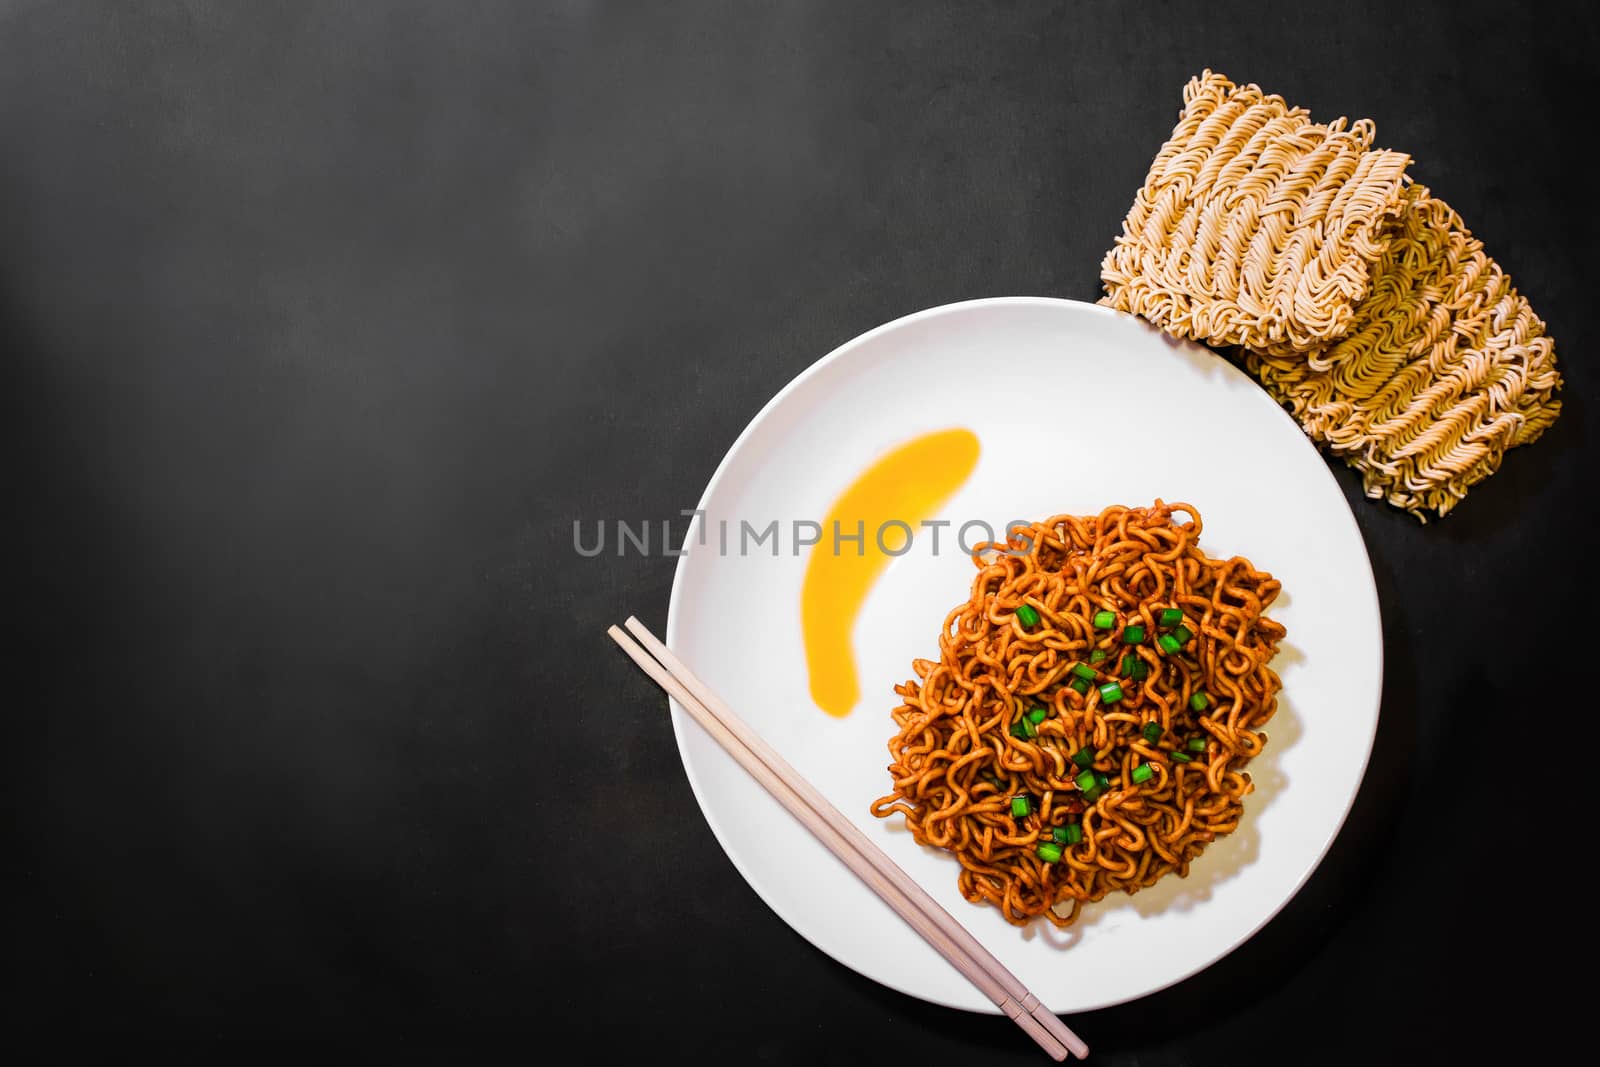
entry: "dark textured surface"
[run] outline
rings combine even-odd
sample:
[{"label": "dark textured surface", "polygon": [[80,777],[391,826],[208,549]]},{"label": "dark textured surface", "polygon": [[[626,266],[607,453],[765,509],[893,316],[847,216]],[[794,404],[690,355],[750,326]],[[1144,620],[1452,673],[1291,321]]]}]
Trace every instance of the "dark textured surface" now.
[{"label": "dark textured surface", "polygon": [[7,356],[11,524],[25,543],[6,629],[17,658],[7,883],[17,890],[5,955],[26,991],[8,1007],[67,1046],[106,1041],[213,1046],[231,1056],[280,1045],[389,1055],[467,1050],[519,1058],[575,1039],[577,1061],[607,1062],[618,1036],[719,1063],[1036,1063],[1037,1055],[1007,1022],[937,1009],[870,984],[810,948],[756,899],[715,844],[688,790],[658,692],[600,638],[628,610],[662,624],[674,560],[573,556],[573,518],[668,516],[691,504],[736,433],[780,385],[843,340],[913,309],[989,294],[1097,295],[1097,263],[1178,108],[1181,84],[1207,65],[1329,116],[1364,115],[1471,224],[1549,323],[1567,379],[1565,416],[1443,522],[1428,526],[1360,498],[1355,477],[1339,468],[1372,555],[1384,611],[1388,671],[1378,748],[1352,818],[1320,872],[1264,933],[1203,975],[1143,1002],[1075,1019],[1104,1064],[1391,1061],[1478,1051],[1471,1022],[1512,1027],[1507,999],[1535,972],[1539,897],[1497,910],[1522,818],[1481,751],[1513,744],[1510,722],[1569,683],[1560,670],[1506,670],[1492,641],[1518,613],[1560,635],[1595,594],[1593,569],[1567,565],[1583,460],[1594,460],[1594,236],[1579,148],[1592,125],[1593,15],[1504,4],[1044,5],[110,4],[0,2],[0,345]]}]

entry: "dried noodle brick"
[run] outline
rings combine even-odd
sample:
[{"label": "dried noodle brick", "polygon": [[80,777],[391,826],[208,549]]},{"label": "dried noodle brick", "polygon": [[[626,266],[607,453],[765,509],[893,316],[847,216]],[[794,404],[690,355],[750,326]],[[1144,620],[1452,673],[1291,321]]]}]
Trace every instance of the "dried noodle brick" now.
[{"label": "dried noodle brick", "polygon": [[1240,87],[1208,71],[1184,88],[1185,107],[1171,137],[1161,149],[1101,269],[1110,306],[1142,316],[1171,333],[1219,346],[1245,346],[1268,352],[1303,352],[1342,335],[1368,286],[1369,265],[1382,249],[1385,220],[1398,210],[1408,156],[1371,149],[1372,123],[1314,125],[1305,110],[1288,108],[1281,97],[1264,95],[1256,85]]},{"label": "dried noodle brick", "polygon": [[1366,492],[1421,517],[1447,513],[1473,485],[1498,469],[1506,449],[1534,441],[1558,416],[1560,379],[1544,324],[1450,207],[1405,177],[1406,155],[1371,149],[1372,123],[1314,125],[1304,111],[1207,71],[1185,87],[1185,112],[1158,156],[1102,269],[1107,305],[1143,316],[1169,333],[1226,348],[1298,419],[1308,436],[1360,472]]},{"label": "dried noodle brick", "polygon": [[1447,513],[1474,484],[1496,471],[1507,448],[1534,442],[1560,413],[1560,379],[1545,326],[1453,210],[1421,185],[1412,185],[1390,244],[1375,266],[1370,295],[1356,310],[1348,335],[1304,356],[1283,357],[1242,350],[1242,362],[1295,417],[1309,436],[1360,470],[1367,494],[1414,512]]}]

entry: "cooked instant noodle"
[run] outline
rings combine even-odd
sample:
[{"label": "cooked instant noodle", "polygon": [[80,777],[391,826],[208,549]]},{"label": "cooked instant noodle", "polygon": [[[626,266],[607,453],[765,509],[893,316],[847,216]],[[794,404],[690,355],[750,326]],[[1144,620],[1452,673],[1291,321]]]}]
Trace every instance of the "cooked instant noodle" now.
[{"label": "cooked instant noodle", "polygon": [[994,904],[1015,925],[1043,916],[1061,928],[1076,922],[1081,906],[1118,889],[1132,893],[1175,871],[1181,877],[1209,842],[1237,828],[1253,785],[1245,768],[1267,740],[1260,730],[1276,710],[1280,681],[1269,665],[1286,630],[1263,614],[1281,590],[1278,582],[1243,558],[1213,559],[1200,550],[1201,517],[1193,505],[1156,501],[1151,508],[1110,507],[1097,516],[1059,515],[1013,531],[1007,543],[979,545],[972,558],[979,569],[969,598],[946,617],[936,660],[914,660],[915,679],[895,688],[903,703],[892,713],[900,732],[889,742],[893,791],[871,805],[878,818],[902,813],[917,842],[949,850],[960,862],[959,887],[966,900]]}]

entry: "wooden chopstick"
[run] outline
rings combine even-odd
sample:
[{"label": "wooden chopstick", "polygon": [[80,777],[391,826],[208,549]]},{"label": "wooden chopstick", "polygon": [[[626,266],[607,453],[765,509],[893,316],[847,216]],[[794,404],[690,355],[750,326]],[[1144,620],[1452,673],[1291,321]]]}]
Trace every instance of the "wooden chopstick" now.
[{"label": "wooden chopstick", "polygon": [[1083,1059],[1088,1046],[1032,995],[1006,967],[752,730],[635,618],[630,617],[625,624],[639,645],[613,625],[607,633],[650,677],[668,691],[725,750],[926,940],[1057,1061],[1066,1059],[1069,1051]]},{"label": "wooden chopstick", "polygon": [[[633,616],[624,623],[629,631],[731,733],[852,847],[876,872],[892,884],[953,943],[1014,1002],[1046,1028],[1058,1042],[1080,1058],[1087,1057],[1088,1046],[1028,991],[1022,982],[888,856],[839,811],[741,719],[719,697]],[[855,870],[847,857],[840,857]],[[1005,1011],[1008,1005],[995,1001]]]}]

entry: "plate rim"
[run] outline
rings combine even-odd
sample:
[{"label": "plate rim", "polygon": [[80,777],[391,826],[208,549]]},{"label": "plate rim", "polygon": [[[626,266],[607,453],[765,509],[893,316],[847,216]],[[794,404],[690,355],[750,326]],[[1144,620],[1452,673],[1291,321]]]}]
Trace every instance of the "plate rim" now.
[{"label": "plate rim", "polygon": [[[731,443],[706,484],[696,506],[703,513],[742,446],[788,397],[814,376],[885,333],[917,322],[959,312],[998,307],[1049,307],[1126,321],[1159,332],[1162,337],[1213,354],[1228,371],[1246,379],[1279,417],[1289,422],[1302,446],[1312,452],[1325,479],[1337,495],[1366,567],[1360,591],[1369,603],[1377,624],[1375,688],[1371,698],[1375,710],[1359,768],[1342,803],[1339,817],[1283,897],[1242,934],[1201,963],[1136,995],[1115,997],[1070,1010],[1074,1013],[1100,1010],[1140,1000],[1192,978],[1226,958],[1261,931],[1293,901],[1320,866],[1344,828],[1369,768],[1382,710],[1385,647],[1382,610],[1370,553],[1355,514],[1324,455],[1279,404],[1242,370],[1207,346],[1166,334],[1139,317],[1094,303],[1066,298],[1038,296],[998,296],[969,299],[930,307],[889,320],[840,344],[796,374],[763,405]],[[730,844],[707,799],[686,750],[686,725],[693,720],[674,698],[666,697],[679,760],[701,813],[722,851],[749,888],[792,931],[818,951],[864,979],[922,1001],[979,1015],[1001,1015],[999,1007],[988,1003],[977,1008],[933,997],[865,972],[812,939],[766,894]],[[676,648],[691,530],[685,530],[669,596],[665,645]]]}]

